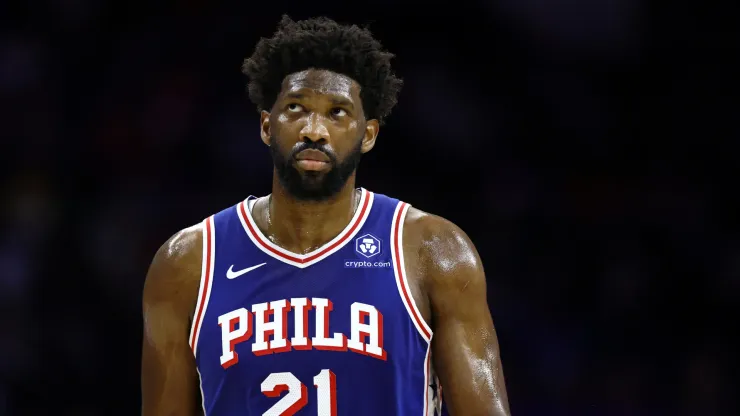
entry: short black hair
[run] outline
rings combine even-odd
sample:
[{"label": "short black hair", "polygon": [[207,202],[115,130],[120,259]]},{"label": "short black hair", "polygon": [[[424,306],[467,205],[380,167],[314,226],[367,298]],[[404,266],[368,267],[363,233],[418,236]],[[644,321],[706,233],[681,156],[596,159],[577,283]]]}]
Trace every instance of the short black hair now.
[{"label": "short black hair", "polygon": [[280,91],[284,78],[288,75],[311,68],[327,70],[349,76],[361,86],[360,94],[366,118],[378,120],[381,125],[397,102],[398,94],[404,82],[392,72],[390,61],[394,55],[382,49],[380,42],[374,38],[368,28],[361,28],[356,25],[341,25],[325,16],[295,22],[285,14],[279,24],[276,33],[270,38],[263,38],[257,43],[254,53],[243,62],[242,71],[249,79],[248,88],[249,98],[257,107],[258,111],[271,110]]}]

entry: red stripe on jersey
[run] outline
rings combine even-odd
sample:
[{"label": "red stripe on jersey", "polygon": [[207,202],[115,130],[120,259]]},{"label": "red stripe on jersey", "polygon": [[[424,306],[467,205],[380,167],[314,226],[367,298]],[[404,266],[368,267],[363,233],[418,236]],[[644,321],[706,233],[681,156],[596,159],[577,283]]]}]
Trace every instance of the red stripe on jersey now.
[{"label": "red stripe on jersey", "polygon": [[415,307],[405,283],[406,281],[400,255],[400,250],[403,250],[400,246],[400,225],[403,220],[403,216],[405,209],[408,204],[402,202],[395,219],[394,240],[393,244],[395,252],[395,266],[398,276],[399,283],[403,293],[404,300],[408,305],[410,310],[417,325],[421,330],[426,338],[426,339],[430,339],[431,335],[427,329],[425,323],[418,315]]},{"label": "red stripe on jersey", "polygon": [[190,344],[192,350],[195,354],[196,348],[196,341],[198,333],[200,329],[201,320],[203,315],[205,302],[208,297],[210,289],[211,272],[212,250],[212,238],[211,240],[212,231],[211,218],[208,218],[205,222],[206,243],[205,274],[205,278],[202,282],[203,287],[198,300],[194,328],[191,335]]},{"label": "red stripe on jersey", "polygon": [[339,246],[345,244],[361,223],[365,217],[369,204],[370,196],[366,192],[363,204],[358,215],[356,215],[350,227],[345,229],[343,236],[332,244],[326,247],[306,258],[301,258],[281,252],[264,240],[262,234],[257,228],[255,224],[252,224],[251,217],[247,215],[246,208],[247,203],[243,202],[239,204],[239,208],[247,226],[250,232],[263,248],[280,257],[287,260],[303,264],[314,260]]}]

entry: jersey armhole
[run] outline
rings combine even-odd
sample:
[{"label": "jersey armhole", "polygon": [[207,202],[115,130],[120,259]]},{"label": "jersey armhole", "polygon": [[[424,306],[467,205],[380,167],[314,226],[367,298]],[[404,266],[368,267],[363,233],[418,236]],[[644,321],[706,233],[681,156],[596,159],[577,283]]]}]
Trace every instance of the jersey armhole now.
[{"label": "jersey armhole", "polygon": [[190,333],[189,342],[192,351],[195,357],[197,353],[198,340],[203,319],[205,315],[211,292],[215,259],[215,229],[213,215],[202,221],[203,248],[201,274],[197,300]]},{"label": "jersey armhole", "polygon": [[433,334],[431,328],[424,320],[413,298],[407,278],[405,268],[403,249],[403,227],[408,210],[411,206],[404,202],[398,202],[393,217],[391,228],[391,251],[395,278],[400,297],[414,325],[421,336],[429,344]]}]

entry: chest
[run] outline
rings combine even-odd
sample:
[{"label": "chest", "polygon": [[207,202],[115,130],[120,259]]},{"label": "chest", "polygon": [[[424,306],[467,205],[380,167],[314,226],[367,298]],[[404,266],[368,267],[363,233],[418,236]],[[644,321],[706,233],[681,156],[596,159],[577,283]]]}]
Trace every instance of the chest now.
[{"label": "chest", "polygon": [[[305,269],[298,269],[265,259],[265,264],[258,269],[233,279],[214,279],[208,310],[202,324],[198,360],[215,364],[225,369],[238,364],[252,369],[272,366],[275,361],[263,357],[279,354],[282,362],[299,360],[347,360],[356,355],[386,362],[390,351],[394,357],[409,343],[407,311],[399,294],[398,282],[390,262],[381,257],[368,264],[362,260],[338,258]],[[326,352],[340,352],[351,353],[346,358],[331,354],[327,359]],[[236,274],[231,266],[217,265],[216,269],[232,269],[232,275]]]},{"label": "chest", "polygon": [[430,317],[420,278],[424,274],[413,270],[419,262],[400,241],[401,230],[397,218],[402,215],[401,206],[384,201],[362,220],[362,210],[355,224],[314,253],[295,255],[261,238],[243,203],[239,208],[237,216],[227,212],[217,217],[212,269],[202,322],[194,337],[198,369],[204,379],[216,383],[228,379],[248,386],[259,385],[266,375],[289,371],[300,377],[312,377],[327,368],[346,372],[345,377],[371,373],[381,379],[404,373],[404,366],[412,362],[424,362],[431,333],[422,321]]}]

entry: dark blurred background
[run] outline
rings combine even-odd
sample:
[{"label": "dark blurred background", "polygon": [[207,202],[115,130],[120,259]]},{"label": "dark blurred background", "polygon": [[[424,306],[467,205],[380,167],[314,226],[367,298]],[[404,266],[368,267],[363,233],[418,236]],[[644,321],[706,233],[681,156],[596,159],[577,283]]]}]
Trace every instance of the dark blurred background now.
[{"label": "dark blurred background", "polygon": [[327,3],[215,1],[124,2],[85,0],[8,2],[0,6],[1,184],[0,286],[0,415],[52,414],[77,415],[136,414],[140,412],[141,291],[147,267],[157,248],[173,233],[248,196],[270,193],[271,160],[258,135],[258,114],[246,97],[240,66],[260,36],[271,35],[282,12],[296,19],[324,14],[345,22],[365,23],[397,57],[394,65],[407,83],[375,149],[362,161],[358,185],[397,197],[456,222],[474,239],[486,266],[490,304],[499,336],[513,415],[713,415],[733,413],[731,368],[725,363],[735,354],[723,334],[737,330],[730,309],[740,298],[740,236],[738,230],[733,142],[738,139],[737,43],[737,24],[730,10],[675,2],[660,8],[638,0],[418,2]]}]

